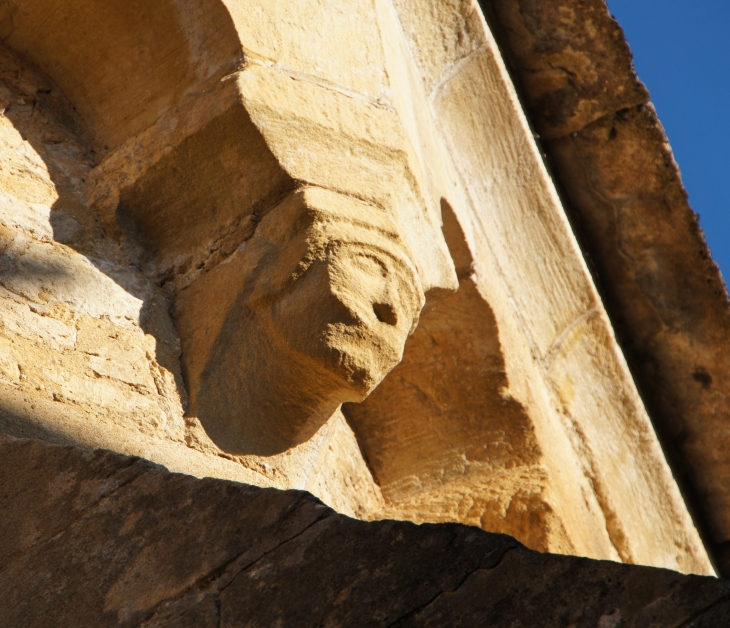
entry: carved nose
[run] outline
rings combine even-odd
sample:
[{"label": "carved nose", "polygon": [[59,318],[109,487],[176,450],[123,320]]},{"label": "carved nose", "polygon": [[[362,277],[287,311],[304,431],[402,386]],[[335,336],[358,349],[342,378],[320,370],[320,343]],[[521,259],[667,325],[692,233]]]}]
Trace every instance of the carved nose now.
[{"label": "carved nose", "polygon": [[377,319],[381,322],[391,326],[396,326],[398,321],[397,314],[393,306],[388,303],[374,303],[372,308]]},{"label": "carved nose", "polygon": [[336,291],[330,290],[326,298],[322,300],[320,306],[326,309],[329,312],[330,322],[343,323],[346,325],[359,325],[364,322],[358,313],[356,305],[345,295],[340,294]]}]

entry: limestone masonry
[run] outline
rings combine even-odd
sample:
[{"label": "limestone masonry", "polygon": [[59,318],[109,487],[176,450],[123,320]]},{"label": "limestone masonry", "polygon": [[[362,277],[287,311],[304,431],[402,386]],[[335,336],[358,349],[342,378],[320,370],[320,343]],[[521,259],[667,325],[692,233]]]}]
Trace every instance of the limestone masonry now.
[{"label": "limestone masonry", "polygon": [[730,575],[730,301],[683,189],[669,148],[619,29],[602,0],[314,0],[12,0],[0,6],[0,625],[172,626],[720,626],[730,622],[728,582],[699,576]]}]

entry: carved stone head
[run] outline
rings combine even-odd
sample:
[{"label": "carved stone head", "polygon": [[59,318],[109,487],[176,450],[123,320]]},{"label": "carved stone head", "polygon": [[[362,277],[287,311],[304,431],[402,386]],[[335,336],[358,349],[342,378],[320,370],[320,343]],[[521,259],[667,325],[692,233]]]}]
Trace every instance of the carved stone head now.
[{"label": "carved stone head", "polygon": [[424,302],[423,290],[409,254],[387,212],[341,195],[312,187],[291,196],[264,218],[253,237],[227,262],[201,277],[178,295],[176,314],[183,344],[183,355],[191,398],[190,413],[198,417],[215,443],[228,453],[276,454],[311,437],[342,402],[362,401],[401,360],[406,339],[414,329]]}]

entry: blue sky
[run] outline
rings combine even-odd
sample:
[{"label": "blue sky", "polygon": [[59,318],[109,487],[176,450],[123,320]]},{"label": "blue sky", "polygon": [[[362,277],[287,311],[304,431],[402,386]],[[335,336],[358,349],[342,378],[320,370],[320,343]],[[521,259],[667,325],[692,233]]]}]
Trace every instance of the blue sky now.
[{"label": "blue sky", "polygon": [[609,9],[623,28],[633,53],[635,66],[640,79],[646,84],[673,149],[692,208],[700,215],[700,221],[714,258],[722,270],[726,283],[730,281],[730,0],[608,0]]}]

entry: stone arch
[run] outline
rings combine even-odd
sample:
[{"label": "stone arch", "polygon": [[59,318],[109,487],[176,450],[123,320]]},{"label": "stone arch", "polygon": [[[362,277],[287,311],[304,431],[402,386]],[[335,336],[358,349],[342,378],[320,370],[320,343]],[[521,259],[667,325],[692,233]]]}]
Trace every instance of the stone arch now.
[{"label": "stone arch", "polygon": [[165,0],[155,3],[96,0],[80,3],[70,0],[7,0],[0,5],[0,33],[3,43],[43,69],[59,86],[89,125],[88,136],[95,148],[103,154],[150,126],[187,94],[235,69],[242,56],[240,43],[234,26],[224,4],[218,0],[205,0],[193,3],[182,0]]}]

